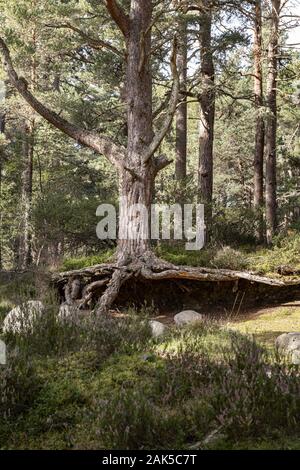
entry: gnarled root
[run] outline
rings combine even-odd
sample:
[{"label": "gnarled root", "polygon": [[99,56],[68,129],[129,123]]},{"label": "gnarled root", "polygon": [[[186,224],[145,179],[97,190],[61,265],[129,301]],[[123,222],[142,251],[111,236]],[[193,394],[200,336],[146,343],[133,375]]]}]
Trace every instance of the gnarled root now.
[{"label": "gnarled root", "polygon": [[108,284],[107,288],[104,293],[99,300],[98,305],[96,310],[97,314],[104,314],[108,311],[115,301],[119,293],[121,287],[129,278],[133,276],[134,272],[128,270],[125,266],[124,268],[120,268],[114,272],[111,279]]},{"label": "gnarled root", "polygon": [[[120,291],[125,292],[121,288],[130,278],[135,280],[127,286],[131,293],[133,302],[135,301],[134,295],[140,298],[144,288],[146,294],[151,294],[153,288],[157,287],[159,283],[165,282],[170,292],[177,287],[182,292],[193,288],[190,284],[197,287],[202,283],[219,283],[232,285],[232,291],[235,295],[237,282],[259,285],[281,288],[293,287],[298,291],[300,283],[300,277],[285,278],[281,277],[272,278],[258,275],[252,272],[184,266],[176,266],[163,260],[156,258],[154,254],[150,253],[140,258],[130,259],[124,260],[122,264],[108,264],[98,265],[80,270],[57,274],[52,277],[62,296],[62,299],[70,303],[79,302],[80,309],[93,308],[96,304],[96,313],[101,314],[106,313],[119,298]],[[135,292],[133,287],[138,284],[139,286]],[[149,283],[149,290],[146,284]]]}]

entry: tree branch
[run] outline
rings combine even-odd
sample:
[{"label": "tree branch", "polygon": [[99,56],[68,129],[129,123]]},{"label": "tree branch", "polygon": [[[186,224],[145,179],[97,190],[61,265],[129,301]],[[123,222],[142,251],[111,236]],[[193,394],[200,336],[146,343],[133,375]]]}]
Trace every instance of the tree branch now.
[{"label": "tree branch", "polygon": [[80,128],[66,120],[40,102],[28,89],[28,82],[22,77],[18,77],[12,62],[9,50],[2,38],[0,36],[0,47],[4,60],[4,65],[11,83],[18,91],[21,95],[34,110],[54,126],[81,144],[90,148],[98,153],[102,154],[112,163],[119,168],[123,167],[123,162],[125,155],[125,149],[111,141],[108,137],[103,136],[103,137],[93,132]]},{"label": "tree branch", "polygon": [[129,37],[129,18],[120,6],[116,0],[105,0],[105,5],[111,16],[114,21],[122,32],[125,37]]},{"label": "tree branch", "polygon": [[119,50],[115,47],[109,43],[102,40],[98,38],[90,37],[87,33],[68,22],[67,23],[58,25],[46,25],[49,27],[58,29],[63,28],[67,28],[77,33],[86,41],[89,46],[97,50],[104,48],[108,49],[109,50],[120,57],[124,59],[124,54]]},{"label": "tree branch", "polygon": [[155,134],[153,139],[151,143],[143,156],[143,162],[145,163],[151,158],[158,148],[163,140],[169,129],[172,123],[174,115],[176,111],[179,95],[180,89],[180,85],[179,74],[177,68],[177,39],[175,36],[173,44],[173,49],[171,59],[171,67],[173,79],[173,85],[171,95],[167,112],[164,123],[162,125],[160,130]]},{"label": "tree branch", "polygon": [[154,160],[155,174],[156,174],[174,161],[172,159],[168,159],[165,155],[161,155],[157,157]]}]

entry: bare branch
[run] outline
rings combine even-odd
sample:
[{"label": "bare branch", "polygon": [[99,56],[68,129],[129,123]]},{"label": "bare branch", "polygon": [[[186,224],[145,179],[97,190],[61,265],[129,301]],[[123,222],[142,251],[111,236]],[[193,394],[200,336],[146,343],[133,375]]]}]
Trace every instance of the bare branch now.
[{"label": "bare branch", "polygon": [[93,132],[80,128],[66,120],[40,102],[29,90],[27,81],[23,77],[19,77],[14,68],[11,58],[9,50],[2,38],[0,38],[0,47],[4,60],[4,65],[11,83],[18,91],[21,95],[34,110],[54,126],[79,143],[90,148],[100,154],[102,154],[112,163],[119,168],[123,167],[123,162],[125,154],[125,149],[117,145],[107,137],[103,136],[103,137]]},{"label": "bare branch", "polygon": [[105,0],[105,5],[111,16],[122,32],[125,37],[129,37],[129,18],[120,6],[116,0]]},{"label": "bare branch", "polygon": [[167,112],[164,123],[162,125],[160,130],[155,134],[153,139],[151,143],[143,156],[143,162],[146,163],[154,154],[160,145],[168,131],[172,123],[174,115],[176,111],[179,95],[180,89],[180,85],[179,74],[177,68],[177,39],[178,38],[174,37],[173,48],[171,59],[171,67],[173,79],[173,86]]}]

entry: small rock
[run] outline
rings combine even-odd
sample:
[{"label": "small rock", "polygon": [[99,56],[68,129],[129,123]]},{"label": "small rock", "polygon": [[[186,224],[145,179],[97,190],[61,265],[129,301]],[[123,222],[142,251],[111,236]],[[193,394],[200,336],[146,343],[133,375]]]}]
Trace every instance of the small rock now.
[{"label": "small rock", "polygon": [[287,353],[300,349],[300,333],[296,333],[290,332],[292,333],[285,333],[276,338],[275,345],[279,352],[280,351],[284,353]]},{"label": "small rock", "polygon": [[174,316],[174,320],[176,324],[180,326],[184,325],[201,321],[203,321],[204,317],[204,316],[197,312],[192,310],[187,310],[179,313]]},{"label": "small rock", "polygon": [[152,336],[152,337],[156,338],[165,334],[168,328],[163,324],[160,322],[155,320],[151,320],[149,323],[150,325]]},{"label": "small rock", "polygon": [[154,362],[156,359],[155,355],[151,354],[146,354],[148,353],[144,354],[141,357],[142,360],[145,361],[150,362]]},{"label": "small rock", "polygon": [[300,350],[294,350],[292,353],[292,359],[291,357],[292,363],[292,364],[296,365],[300,365]]},{"label": "small rock", "polygon": [[6,347],[5,343],[1,340],[0,341],[0,365],[5,365],[6,363]]},{"label": "small rock", "polygon": [[73,320],[77,319],[79,312],[77,305],[71,305],[66,303],[62,303],[59,309],[58,318],[58,319],[64,321]]},{"label": "small rock", "polygon": [[44,305],[39,301],[35,301],[31,300],[23,303],[22,305],[16,307],[9,312],[5,318],[3,324],[2,328],[4,333],[21,333],[28,332],[32,331],[34,323],[43,313],[44,309]]}]

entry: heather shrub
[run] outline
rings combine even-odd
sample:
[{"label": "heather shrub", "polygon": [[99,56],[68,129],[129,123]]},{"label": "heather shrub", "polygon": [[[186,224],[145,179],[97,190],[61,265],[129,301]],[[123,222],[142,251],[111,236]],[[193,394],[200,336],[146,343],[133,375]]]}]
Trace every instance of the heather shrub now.
[{"label": "heather shrub", "polygon": [[106,315],[102,315],[98,317],[94,317],[90,335],[97,352],[98,358],[103,359],[117,352],[122,353],[131,353],[143,349],[143,348],[151,338],[151,332],[148,320],[137,315],[133,315],[126,317],[113,317]]},{"label": "heather shrub", "polygon": [[40,385],[35,366],[29,357],[17,349],[9,349],[7,353],[7,361],[6,365],[0,365],[0,423],[12,419],[30,407],[39,389],[39,385]]}]

